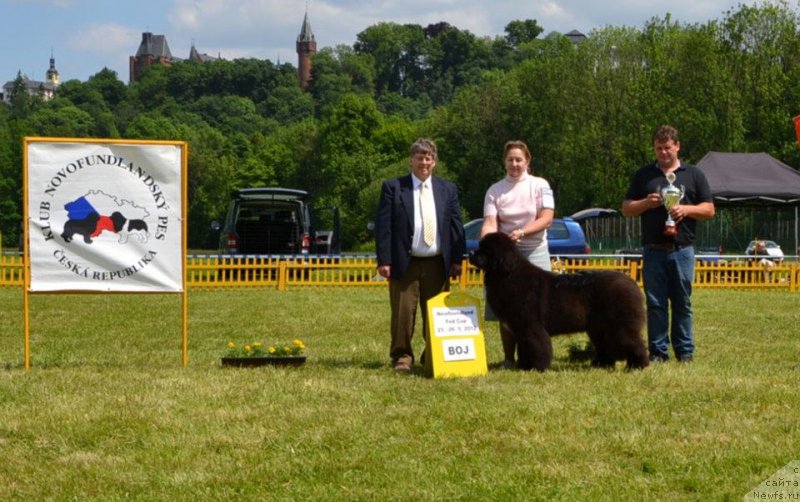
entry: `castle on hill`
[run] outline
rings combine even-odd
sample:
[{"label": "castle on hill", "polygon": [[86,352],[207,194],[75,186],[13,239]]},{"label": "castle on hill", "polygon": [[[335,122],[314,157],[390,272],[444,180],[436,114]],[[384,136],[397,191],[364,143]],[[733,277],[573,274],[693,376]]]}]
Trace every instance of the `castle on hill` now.
[{"label": "castle on hill", "polygon": [[[148,32],[143,32],[141,41],[135,55],[129,57],[129,83],[135,82],[139,79],[144,69],[152,65],[170,66],[174,63],[184,60],[172,55],[165,35]],[[311,79],[311,56],[317,52],[315,37],[306,11],[301,28],[296,40],[296,51],[298,55],[298,84],[305,91]],[[55,67],[55,60],[51,52],[50,66],[46,73],[45,81],[34,80],[21,73],[17,74],[29,95],[38,96],[46,102],[55,96],[60,83],[60,76]],[[198,51],[193,40],[191,46],[187,60],[199,63],[204,63],[221,59],[221,54],[215,57]],[[10,105],[17,78],[6,82],[3,86],[0,100]]]}]

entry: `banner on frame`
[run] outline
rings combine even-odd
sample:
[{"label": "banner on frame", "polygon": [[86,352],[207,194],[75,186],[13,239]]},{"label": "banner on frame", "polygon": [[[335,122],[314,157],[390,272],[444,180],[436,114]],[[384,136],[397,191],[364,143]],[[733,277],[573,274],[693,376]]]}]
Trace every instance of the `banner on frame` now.
[{"label": "banner on frame", "polygon": [[184,268],[183,251],[183,150],[185,143],[147,142],[81,142],[36,140],[28,138],[26,142],[26,169],[27,221],[31,292],[69,291],[102,292],[182,292]]},{"label": "banner on frame", "polygon": [[800,148],[800,115],[793,117],[793,120],[795,128],[796,136],[797,136],[798,148]]}]

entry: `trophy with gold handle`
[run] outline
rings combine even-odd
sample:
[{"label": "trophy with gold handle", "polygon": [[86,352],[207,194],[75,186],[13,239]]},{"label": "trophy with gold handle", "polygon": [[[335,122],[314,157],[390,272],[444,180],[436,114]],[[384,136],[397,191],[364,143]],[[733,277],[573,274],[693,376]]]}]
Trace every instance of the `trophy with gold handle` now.
[{"label": "trophy with gold handle", "polygon": [[685,192],[684,187],[678,188],[673,184],[676,179],[676,175],[671,172],[665,175],[668,185],[661,190],[662,202],[667,211],[668,216],[664,227],[663,234],[669,236],[673,236],[677,234],[676,222],[672,218],[670,212],[672,208],[678,204],[683,197]]}]

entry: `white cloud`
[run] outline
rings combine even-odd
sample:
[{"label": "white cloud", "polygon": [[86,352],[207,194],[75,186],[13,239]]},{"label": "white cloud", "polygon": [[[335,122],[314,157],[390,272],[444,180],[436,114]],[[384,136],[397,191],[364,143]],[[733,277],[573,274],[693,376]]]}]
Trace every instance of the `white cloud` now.
[{"label": "white cloud", "polygon": [[248,35],[259,34],[263,37],[276,28],[290,23],[298,29],[302,20],[302,7],[292,2],[277,0],[176,0],[168,16],[169,21],[177,30],[199,34],[210,34],[217,37],[222,34],[237,35]]},{"label": "white cloud", "polygon": [[71,48],[82,51],[99,54],[112,54],[124,50],[133,54],[137,48],[140,37],[140,33],[131,28],[115,23],[99,23],[97,24],[92,24],[80,30],[78,30],[69,38],[68,43]]}]

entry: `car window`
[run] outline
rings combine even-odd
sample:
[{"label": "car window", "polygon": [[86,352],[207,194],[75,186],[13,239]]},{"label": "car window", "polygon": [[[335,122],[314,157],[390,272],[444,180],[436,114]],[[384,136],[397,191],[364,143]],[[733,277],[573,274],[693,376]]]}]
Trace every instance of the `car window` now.
[{"label": "car window", "polygon": [[478,240],[480,235],[480,231],[482,226],[482,219],[469,221],[464,227],[465,233],[465,238],[468,240]]},{"label": "car window", "polygon": [[548,239],[556,239],[560,240],[569,238],[569,232],[566,225],[561,221],[553,220],[551,227],[547,231]]}]

